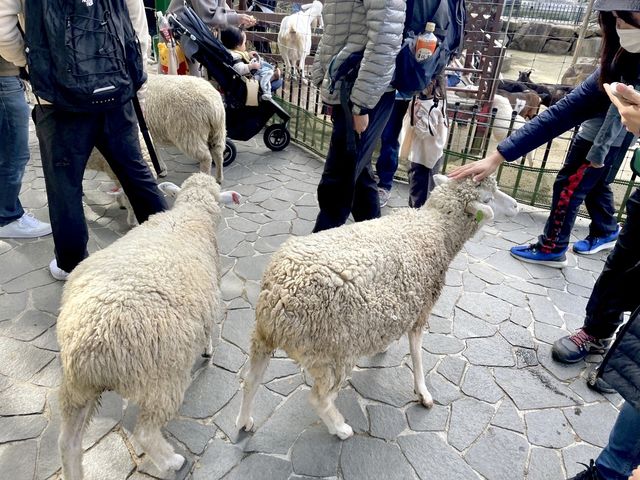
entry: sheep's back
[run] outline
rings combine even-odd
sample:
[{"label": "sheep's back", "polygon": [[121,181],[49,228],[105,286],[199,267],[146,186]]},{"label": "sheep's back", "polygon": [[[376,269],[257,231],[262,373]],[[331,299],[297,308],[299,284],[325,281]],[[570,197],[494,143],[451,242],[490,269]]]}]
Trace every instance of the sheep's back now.
[{"label": "sheep's back", "polygon": [[[82,262],[71,274],[64,289],[62,305],[57,327],[64,372],[76,381],[104,389],[114,389],[124,394],[135,389],[138,379],[163,375],[170,376],[191,365],[196,351],[205,345],[205,328],[219,308],[217,290],[219,279],[217,250],[206,233],[195,231],[187,237],[182,229],[172,230],[165,224],[175,219],[170,215],[160,218],[152,218],[106,248],[93,254]],[[203,217],[200,222],[207,224]]]},{"label": "sheep's back", "polygon": [[315,355],[360,355],[375,352],[413,327],[422,311],[431,307],[439,295],[448,263],[443,257],[442,244],[443,233],[436,215],[425,212],[407,211],[402,213],[290,240],[274,255],[263,276],[263,287],[259,296],[257,308],[257,327],[262,335],[270,339],[277,346],[287,346],[287,351],[311,352]]},{"label": "sheep's back", "polygon": [[[180,143],[187,145],[207,141],[212,128],[225,128],[225,113],[223,101],[218,91],[206,80],[190,76],[150,75],[149,79],[145,105],[145,118],[155,140],[165,144],[173,144]],[[180,144],[175,146],[184,149]]]}]

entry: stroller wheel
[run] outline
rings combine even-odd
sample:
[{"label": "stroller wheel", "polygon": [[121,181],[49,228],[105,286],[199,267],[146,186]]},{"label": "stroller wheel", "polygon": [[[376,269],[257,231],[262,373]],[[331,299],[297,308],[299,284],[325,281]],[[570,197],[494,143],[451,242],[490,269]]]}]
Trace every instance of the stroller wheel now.
[{"label": "stroller wheel", "polygon": [[223,154],[223,166],[226,167],[230,165],[235,161],[237,154],[237,150],[235,144],[231,140],[227,139],[225,141],[225,148]]},{"label": "stroller wheel", "polygon": [[273,151],[280,151],[286,148],[290,144],[291,136],[285,124],[275,124],[266,128],[263,139],[266,146]]}]

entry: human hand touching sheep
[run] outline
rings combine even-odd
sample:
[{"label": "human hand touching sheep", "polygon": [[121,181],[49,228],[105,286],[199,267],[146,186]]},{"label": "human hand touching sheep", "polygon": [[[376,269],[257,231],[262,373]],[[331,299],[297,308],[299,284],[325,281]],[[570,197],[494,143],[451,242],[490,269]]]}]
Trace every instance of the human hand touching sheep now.
[{"label": "human hand touching sheep", "polygon": [[620,113],[622,123],[628,131],[636,135],[640,134],[640,92],[638,92],[631,86],[616,82],[609,84],[604,84],[604,88],[607,94]]},{"label": "human hand touching sheep", "polygon": [[471,176],[475,182],[479,182],[496,171],[499,166],[505,159],[497,150],[483,159],[456,168],[449,173],[448,177],[455,180],[462,180]]}]

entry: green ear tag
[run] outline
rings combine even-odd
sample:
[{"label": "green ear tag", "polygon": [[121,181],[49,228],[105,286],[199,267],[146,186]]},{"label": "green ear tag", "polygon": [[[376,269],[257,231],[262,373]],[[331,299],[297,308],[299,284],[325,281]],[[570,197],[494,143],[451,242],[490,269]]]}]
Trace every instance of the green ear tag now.
[{"label": "green ear tag", "polygon": [[484,213],[480,210],[478,210],[476,214],[475,219],[477,223],[481,223],[484,217]]}]

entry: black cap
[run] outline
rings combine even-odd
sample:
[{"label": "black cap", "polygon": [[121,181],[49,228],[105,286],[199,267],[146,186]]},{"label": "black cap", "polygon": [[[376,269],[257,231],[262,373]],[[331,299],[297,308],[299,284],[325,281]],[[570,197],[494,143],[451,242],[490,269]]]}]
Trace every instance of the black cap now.
[{"label": "black cap", "polygon": [[636,11],[640,12],[640,0],[595,0],[593,8],[600,11]]}]

